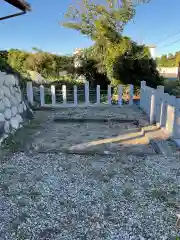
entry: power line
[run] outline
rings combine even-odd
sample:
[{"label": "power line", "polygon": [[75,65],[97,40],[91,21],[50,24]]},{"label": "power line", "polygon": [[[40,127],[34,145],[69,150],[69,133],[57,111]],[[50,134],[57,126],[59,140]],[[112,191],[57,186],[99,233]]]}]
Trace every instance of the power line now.
[{"label": "power line", "polygon": [[159,47],[159,48],[163,48],[172,44],[174,44],[178,42],[180,42],[180,39],[177,40],[171,43],[167,44],[164,45]]},{"label": "power line", "polygon": [[171,34],[164,38],[156,42],[155,45],[156,45],[164,41],[165,41],[170,38],[179,34],[180,32],[179,30],[178,32],[176,32],[172,34]]}]

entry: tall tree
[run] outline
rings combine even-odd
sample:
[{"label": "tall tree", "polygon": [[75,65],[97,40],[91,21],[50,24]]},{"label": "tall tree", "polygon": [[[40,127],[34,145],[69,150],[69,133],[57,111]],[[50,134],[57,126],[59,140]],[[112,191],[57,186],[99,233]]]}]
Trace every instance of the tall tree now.
[{"label": "tall tree", "polygon": [[[90,37],[94,42],[94,47],[91,49],[93,53],[95,60],[99,60],[99,67],[101,68],[102,72],[106,72],[107,76],[111,80],[111,84],[115,86],[120,82],[120,78],[118,74],[114,74],[114,66],[118,66],[117,61],[124,61],[129,54],[128,60],[129,66],[129,75],[131,75],[130,68],[138,66],[138,71],[142,72],[140,66],[133,61],[142,61],[145,56],[146,60],[146,66],[148,61],[149,55],[148,50],[143,46],[138,47],[130,38],[121,36],[126,24],[134,17],[135,13],[135,7],[133,4],[134,0],[123,0],[119,1],[111,0],[103,0],[99,1],[95,0],[81,0],[79,5],[75,4],[69,8],[67,15],[66,13],[67,22],[63,23],[63,26],[71,28],[79,31],[83,34]],[[152,75],[158,76],[152,71],[147,71]],[[150,1],[138,1],[144,3]],[[153,64],[147,67],[152,68]],[[134,79],[135,78],[131,78],[128,82]],[[136,74],[136,77],[141,75]],[[138,82],[139,84],[140,78]],[[143,74],[144,77],[144,71]]]},{"label": "tall tree", "polygon": [[68,21],[63,23],[63,26],[71,28],[79,31],[83,34],[89,36],[93,40],[98,41],[106,39],[104,38],[115,40],[123,30],[125,25],[128,21],[132,19],[135,13],[133,6],[129,0],[122,0],[120,4],[116,4],[116,0],[104,0],[99,3],[98,1],[84,0],[79,1],[81,2],[70,6],[68,11],[66,15],[65,15]]},{"label": "tall tree", "polygon": [[180,59],[180,51],[176,56],[175,62],[176,60],[176,66],[179,67]]}]

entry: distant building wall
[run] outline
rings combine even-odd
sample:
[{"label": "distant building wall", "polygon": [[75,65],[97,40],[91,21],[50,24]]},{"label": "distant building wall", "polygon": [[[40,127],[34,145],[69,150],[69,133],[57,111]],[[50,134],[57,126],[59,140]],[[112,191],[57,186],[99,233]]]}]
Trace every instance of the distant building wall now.
[{"label": "distant building wall", "polygon": [[159,67],[157,68],[160,73],[163,74],[175,74],[177,77],[178,71],[178,67]]}]

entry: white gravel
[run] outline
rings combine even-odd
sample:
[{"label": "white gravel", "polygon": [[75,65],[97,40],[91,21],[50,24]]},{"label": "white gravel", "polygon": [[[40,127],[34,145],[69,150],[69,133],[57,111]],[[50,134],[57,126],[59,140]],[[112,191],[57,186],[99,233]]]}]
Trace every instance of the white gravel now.
[{"label": "white gravel", "polygon": [[110,240],[123,239],[135,239],[139,240],[148,239],[176,239],[177,233],[175,226],[178,211],[180,196],[180,166],[178,157],[169,158],[159,157],[138,157],[129,156],[125,157],[119,156],[88,156],[53,154],[48,154],[26,155],[23,153],[17,153],[2,163],[0,170],[0,239],[14,240],[63,239],[83,239],[94,240],[106,239]]}]

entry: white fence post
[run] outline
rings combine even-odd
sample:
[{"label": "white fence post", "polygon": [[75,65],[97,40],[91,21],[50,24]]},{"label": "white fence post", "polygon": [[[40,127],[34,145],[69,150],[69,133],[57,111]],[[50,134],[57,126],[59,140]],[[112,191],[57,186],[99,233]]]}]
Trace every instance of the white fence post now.
[{"label": "white fence post", "polygon": [[155,113],[156,117],[156,123],[159,124],[160,124],[161,112],[161,107],[163,99],[164,93],[164,86],[158,86],[156,92],[156,115]]},{"label": "white fence post", "polygon": [[146,100],[145,95],[145,93],[146,81],[141,81],[140,97],[140,106],[144,111],[146,109],[145,105],[147,104],[145,100]]},{"label": "white fence post", "polygon": [[89,105],[89,82],[86,82],[85,85],[85,104],[88,105]]},{"label": "white fence post", "polygon": [[155,91],[157,90],[153,90],[151,95],[150,110],[150,123],[153,124],[154,124],[155,120]]},{"label": "white fence post", "polygon": [[169,99],[167,109],[166,127],[167,132],[171,135],[169,136],[173,136],[174,131],[175,115],[176,98],[175,96],[169,96]]},{"label": "white fence post", "polygon": [[42,84],[40,87],[40,100],[41,106],[44,106],[45,102],[44,90],[44,86]]},{"label": "white fence post", "polygon": [[180,99],[178,98],[176,99],[175,112],[175,117],[174,126],[173,133],[173,137],[177,139],[180,139]]},{"label": "white fence post", "polygon": [[30,104],[33,105],[33,91],[32,82],[27,82],[26,90],[27,92],[27,99]]},{"label": "white fence post", "polygon": [[111,87],[112,86],[108,85],[108,103],[110,106],[112,102],[111,101]]},{"label": "white fence post", "polygon": [[56,96],[55,87],[53,84],[51,87],[51,93],[52,101],[52,105],[56,105]]},{"label": "white fence post", "polygon": [[129,86],[129,105],[133,105],[133,101],[134,91],[134,87],[131,83]]},{"label": "white fence post", "polygon": [[66,85],[63,85],[62,88],[63,102],[63,104],[66,104],[67,102],[67,98]]},{"label": "white fence post", "polygon": [[100,104],[100,85],[97,85],[96,90],[96,95],[97,99],[96,103],[99,104]]},{"label": "white fence post", "polygon": [[123,91],[123,87],[124,86],[120,85],[118,87],[118,105],[121,106],[122,106],[122,101]]},{"label": "white fence post", "polygon": [[76,105],[77,107],[78,103],[77,92],[77,86],[75,84],[74,89],[74,105]]},{"label": "white fence post", "polygon": [[160,127],[164,127],[166,125],[167,111],[167,103],[169,98],[169,94],[168,93],[164,93],[162,97],[162,100],[160,114]]}]

